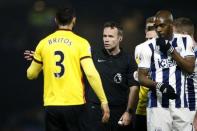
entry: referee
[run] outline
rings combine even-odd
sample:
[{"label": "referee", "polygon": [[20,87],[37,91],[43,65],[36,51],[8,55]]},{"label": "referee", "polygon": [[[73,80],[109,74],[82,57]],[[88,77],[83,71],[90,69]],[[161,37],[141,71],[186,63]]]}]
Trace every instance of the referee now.
[{"label": "referee", "polygon": [[90,131],[127,131],[127,130],[131,131],[131,126],[129,126],[136,101],[137,101],[138,91],[139,90],[137,81],[134,80],[133,75],[134,71],[137,69],[135,61],[131,56],[123,51],[119,46],[119,45],[122,40],[123,36],[123,32],[122,28],[118,23],[114,22],[106,22],[104,25],[103,35],[104,49],[98,50],[92,50],[92,55],[94,63],[101,77],[102,82],[106,96],[108,100],[110,109],[110,121],[106,124],[101,123],[100,120],[102,116],[102,113],[100,109],[100,102],[94,92],[91,88],[88,92],[88,109],[89,121],[88,123],[90,127]]},{"label": "referee", "polygon": [[76,20],[75,10],[72,8],[64,8],[59,10],[56,14],[55,20],[58,26],[58,30],[48,36],[40,41],[36,48],[33,58],[34,58],[30,66],[27,71],[27,79],[35,79],[39,74],[42,69],[44,74],[44,103],[46,131],[81,131],[86,129],[83,129],[82,120],[84,116],[85,110],[84,86],[82,81],[83,75],[81,67],[82,67],[93,89],[96,93],[99,98],[101,105],[103,111],[102,122],[107,122],[109,118],[109,109],[107,100],[105,95],[103,89],[99,74],[94,66],[91,56],[90,47],[88,41],[72,32],[72,29],[75,24]]}]

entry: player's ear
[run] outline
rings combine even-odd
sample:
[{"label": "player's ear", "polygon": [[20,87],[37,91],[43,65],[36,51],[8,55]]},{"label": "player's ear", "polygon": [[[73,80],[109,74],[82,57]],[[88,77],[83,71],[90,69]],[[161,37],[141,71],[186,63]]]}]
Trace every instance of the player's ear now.
[{"label": "player's ear", "polygon": [[74,26],[76,23],[76,17],[73,17],[72,21]]},{"label": "player's ear", "polygon": [[55,16],[54,20],[56,24],[58,23],[56,18]]}]

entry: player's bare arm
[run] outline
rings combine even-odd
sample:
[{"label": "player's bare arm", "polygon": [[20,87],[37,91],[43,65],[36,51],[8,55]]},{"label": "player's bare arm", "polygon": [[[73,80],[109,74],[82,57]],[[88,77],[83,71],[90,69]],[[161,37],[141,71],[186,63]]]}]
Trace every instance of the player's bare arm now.
[{"label": "player's bare arm", "polygon": [[145,68],[138,68],[138,77],[140,84],[149,88],[154,87],[156,86],[156,82],[153,81],[147,77],[149,74],[149,69]]},{"label": "player's bare arm", "polygon": [[185,71],[189,73],[193,73],[195,65],[195,57],[194,56],[190,56],[183,58],[181,57],[179,53],[175,50],[174,50],[171,55],[176,62],[177,64],[178,65]]}]

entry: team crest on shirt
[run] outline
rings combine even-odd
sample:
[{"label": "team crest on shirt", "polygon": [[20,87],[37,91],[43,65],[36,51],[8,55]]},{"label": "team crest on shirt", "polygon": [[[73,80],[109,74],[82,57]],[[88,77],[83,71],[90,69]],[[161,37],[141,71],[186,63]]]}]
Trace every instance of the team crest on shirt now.
[{"label": "team crest on shirt", "polygon": [[160,53],[160,47],[156,45],[155,48],[155,52]]},{"label": "team crest on shirt", "polygon": [[122,74],[120,73],[116,73],[114,77],[114,82],[118,84],[122,82]]}]

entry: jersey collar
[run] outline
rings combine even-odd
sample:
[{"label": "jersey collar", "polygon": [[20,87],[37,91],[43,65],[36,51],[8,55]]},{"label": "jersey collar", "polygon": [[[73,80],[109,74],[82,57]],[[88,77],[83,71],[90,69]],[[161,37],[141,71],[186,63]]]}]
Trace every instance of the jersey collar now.
[{"label": "jersey collar", "polygon": [[59,29],[56,31],[71,31],[72,33],[72,30],[68,29]]},{"label": "jersey collar", "polygon": [[102,50],[105,55],[111,57],[118,57],[122,55],[123,50],[124,49],[120,48],[120,52],[118,54],[114,55],[110,55],[107,51],[107,50],[103,48]]}]

